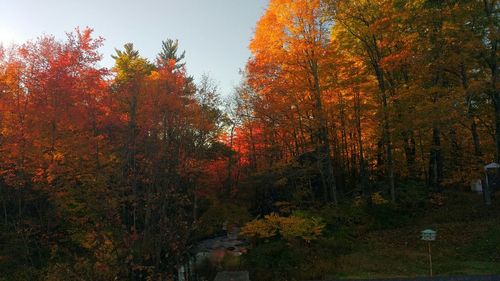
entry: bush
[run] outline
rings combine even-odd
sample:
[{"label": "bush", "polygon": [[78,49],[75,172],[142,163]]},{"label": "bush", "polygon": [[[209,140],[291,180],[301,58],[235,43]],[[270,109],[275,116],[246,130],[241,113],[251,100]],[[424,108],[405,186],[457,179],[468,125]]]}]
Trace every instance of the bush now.
[{"label": "bush", "polygon": [[336,235],[340,232],[349,232],[350,235],[357,236],[361,232],[363,232],[363,228],[370,223],[371,219],[365,212],[364,208],[348,205],[338,207],[329,207],[321,209],[318,213],[318,216],[322,218],[326,224],[325,230],[324,232],[325,236],[329,236]]},{"label": "bush", "polygon": [[256,220],[246,224],[241,230],[241,235],[250,238],[270,238],[279,235],[289,242],[299,239],[309,242],[316,239],[321,236],[325,224],[319,219],[302,217],[298,216],[282,217],[276,214],[271,214],[264,217],[264,219]]}]

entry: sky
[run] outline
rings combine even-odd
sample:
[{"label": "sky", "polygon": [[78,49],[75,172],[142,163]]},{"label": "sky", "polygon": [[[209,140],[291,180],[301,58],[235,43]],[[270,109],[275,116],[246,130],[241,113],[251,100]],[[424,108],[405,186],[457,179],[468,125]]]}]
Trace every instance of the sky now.
[{"label": "sky", "polygon": [[0,40],[6,45],[13,43],[22,43],[28,40],[34,39],[43,34],[49,34],[63,40],[66,33],[77,27],[84,28],[88,26],[94,29],[95,35],[104,37],[105,41],[101,51],[104,56],[102,65],[109,68],[114,64],[111,56],[116,48],[121,49],[125,43],[131,42],[140,53],[152,61],[161,48],[161,41],[170,38],[179,40],[179,48],[186,51],[187,72],[198,80],[203,74],[208,74],[219,86],[221,94],[229,95],[240,80],[239,70],[243,69],[250,54],[248,46],[253,34],[254,26],[266,8],[268,0],[0,0]]}]

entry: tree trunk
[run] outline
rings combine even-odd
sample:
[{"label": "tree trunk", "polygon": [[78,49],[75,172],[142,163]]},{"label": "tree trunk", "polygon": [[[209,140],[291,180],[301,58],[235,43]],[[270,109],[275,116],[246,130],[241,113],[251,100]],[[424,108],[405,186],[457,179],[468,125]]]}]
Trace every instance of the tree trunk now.
[{"label": "tree trunk", "polygon": [[493,98],[494,103],[495,127],[495,150],[496,154],[495,155],[496,163],[500,163],[500,94],[498,93],[494,93]]},{"label": "tree trunk", "polygon": [[477,129],[477,125],[476,121],[474,117],[472,117],[471,120],[471,133],[473,141],[475,156],[478,158],[482,157],[482,153],[480,141],[479,136]]},{"label": "tree trunk", "polygon": [[416,177],[416,145],[415,140],[413,136],[413,132],[409,131],[404,131],[403,133],[403,137],[405,154],[408,173],[409,178],[411,179],[415,179]]},{"label": "tree trunk", "polygon": [[[227,175],[227,179],[226,186],[224,191],[226,198],[230,198],[231,196],[231,191],[233,183],[232,182],[233,159],[232,152],[229,153],[231,153],[229,157],[228,156]],[[230,147],[231,152],[233,148],[233,143],[235,126],[234,123],[230,131]]]},{"label": "tree trunk", "polygon": [[251,167],[254,172],[257,170],[257,161],[256,150],[256,146],[254,138],[253,130],[253,126],[249,126],[249,130],[251,146]]},{"label": "tree trunk", "polygon": [[495,158],[497,163],[500,163],[500,89],[498,85],[500,71],[498,64],[498,43],[499,45],[498,35],[500,31],[497,26],[497,22],[496,9],[498,9],[498,5],[497,1],[493,1],[483,0],[484,6],[484,10],[488,26],[489,41],[490,53],[487,59],[487,63],[490,69],[491,94],[493,102],[495,117],[495,143],[496,153]]},{"label": "tree trunk", "polygon": [[386,166],[386,170],[388,174],[391,202],[396,203],[395,186],[394,171],[393,154],[391,138],[390,127],[388,101],[387,93],[385,85],[384,74],[377,61],[373,61],[373,64],[375,71],[381,96],[382,105],[383,121],[383,141],[385,145],[387,161]]},{"label": "tree trunk", "polygon": [[313,79],[313,88],[315,103],[316,116],[318,119],[318,130],[319,146],[320,144],[319,151],[321,158],[317,160],[322,162],[323,169],[322,169],[325,175],[325,183],[331,195],[330,199],[336,207],[338,205],[337,192],[337,188],[333,172],[333,166],[330,151],[330,146],[328,134],[327,124],[325,114],[322,103],[321,96],[321,91],[319,79],[318,66],[316,61],[310,61],[310,68],[312,73]]},{"label": "tree trunk", "polygon": [[432,144],[430,152],[429,175],[429,184],[430,188],[436,191],[439,191],[441,187],[443,168],[443,163],[441,147],[440,130],[437,126],[434,126],[432,140]]},{"label": "tree trunk", "polygon": [[366,201],[368,206],[371,207],[372,205],[372,193],[370,188],[368,184],[367,173],[367,166],[365,162],[364,156],[364,152],[362,138],[361,115],[361,105],[360,96],[358,90],[355,93],[355,106],[356,122],[357,136],[359,155],[359,164],[361,188]]}]

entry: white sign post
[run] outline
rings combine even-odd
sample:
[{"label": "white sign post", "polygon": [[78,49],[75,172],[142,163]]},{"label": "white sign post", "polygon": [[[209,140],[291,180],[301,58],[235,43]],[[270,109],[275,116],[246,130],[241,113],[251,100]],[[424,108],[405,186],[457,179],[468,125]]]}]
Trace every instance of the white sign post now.
[{"label": "white sign post", "polygon": [[429,229],[428,229],[421,231],[421,240],[426,241],[427,241],[428,245],[429,266],[430,277],[434,276],[433,275],[432,261],[431,246],[431,242],[436,240],[436,236],[437,232],[433,230]]}]

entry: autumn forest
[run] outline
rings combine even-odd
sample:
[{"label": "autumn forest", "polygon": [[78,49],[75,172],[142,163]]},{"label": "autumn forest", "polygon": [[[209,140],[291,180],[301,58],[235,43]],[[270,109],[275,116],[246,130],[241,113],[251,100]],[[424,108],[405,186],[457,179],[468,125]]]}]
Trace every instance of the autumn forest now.
[{"label": "autumn forest", "polygon": [[[500,206],[493,193],[484,205],[483,197],[470,191],[470,183],[484,178],[484,165],[500,161],[500,2],[496,0],[271,0],[249,39],[251,55],[241,73],[241,81],[230,96],[221,95],[216,83],[208,76],[196,80],[186,71],[190,55],[182,50],[182,42],[172,39],[160,40],[156,59],[145,58],[131,42],[115,50],[113,67],[103,68],[100,48],[106,43],[89,28],[76,28],[62,41],[48,34],[22,44],[0,47],[0,280],[212,280],[218,270],[248,270],[253,280],[309,280],[330,277],[351,277],[381,257],[361,260],[368,255],[360,240],[378,246],[372,236],[395,237],[394,231],[418,231],[421,224],[448,230],[474,228],[481,235],[499,222]],[[228,234],[235,229],[244,246],[218,260],[212,257],[205,263],[196,260],[199,242]],[[472,268],[464,262],[481,262],[485,254],[477,248],[456,252],[454,247],[440,246],[450,268]],[[393,273],[368,270],[377,277],[426,275],[425,251],[420,265]],[[473,274],[500,273],[500,258],[497,254],[482,264]],[[406,241],[406,249],[393,252],[420,251],[420,243]],[[499,235],[495,241],[484,248],[500,250]],[[460,255],[466,257],[460,264],[453,259]],[[466,208],[474,209],[459,219]],[[402,262],[384,259],[385,264]]]}]

